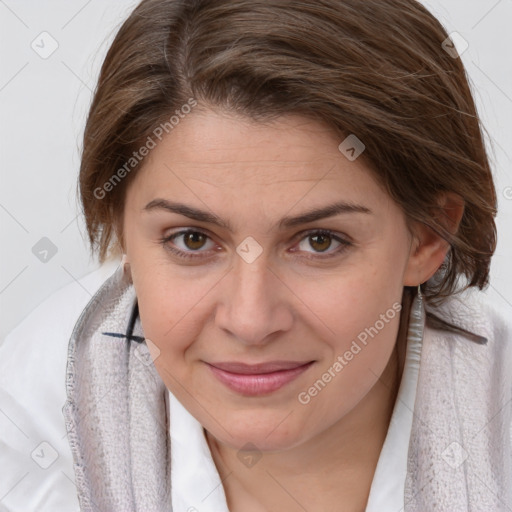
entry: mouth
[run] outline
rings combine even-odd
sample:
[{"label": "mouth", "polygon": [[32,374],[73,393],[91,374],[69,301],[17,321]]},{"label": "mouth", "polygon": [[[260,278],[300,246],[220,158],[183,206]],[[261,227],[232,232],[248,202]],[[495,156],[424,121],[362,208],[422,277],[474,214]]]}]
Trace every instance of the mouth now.
[{"label": "mouth", "polygon": [[246,396],[259,396],[269,394],[278,390],[290,383],[303,373],[314,364],[314,361],[299,362],[295,361],[273,361],[270,362],[251,365],[246,363],[234,362],[206,363],[216,378],[231,390]]}]

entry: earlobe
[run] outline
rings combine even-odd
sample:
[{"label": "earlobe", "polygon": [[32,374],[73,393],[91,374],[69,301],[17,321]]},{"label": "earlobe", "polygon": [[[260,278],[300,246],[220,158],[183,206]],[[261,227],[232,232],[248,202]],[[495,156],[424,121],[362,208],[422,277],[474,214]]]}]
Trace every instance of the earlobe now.
[{"label": "earlobe", "polygon": [[[417,286],[429,280],[437,271],[443,263],[450,248],[449,242],[427,225],[417,222],[414,227],[414,232],[407,267],[404,276],[404,286]],[[444,193],[440,198],[439,205],[433,216],[436,223],[444,230],[453,235],[456,234],[464,212],[464,200],[455,193]]]},{"label": "earlobe", "polygon": [[130,265],[127,255],[123,253],[121,261],[121,265],[124,279],[131,283],[133,282],[132,279]]}]

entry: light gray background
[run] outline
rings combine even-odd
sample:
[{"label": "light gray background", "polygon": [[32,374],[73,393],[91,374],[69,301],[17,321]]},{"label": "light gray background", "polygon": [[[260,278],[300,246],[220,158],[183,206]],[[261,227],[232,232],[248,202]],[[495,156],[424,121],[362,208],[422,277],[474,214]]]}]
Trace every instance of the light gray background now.
[{"label": "light gray background", "polygon": [[[102,1],[98,0],[0,0],[0,340],[35,307],[54,291],[96,268],[98,263],[89,258],[84,227],[80,217],[76,189],[82,131],[102,60],[117,29],[138,1],[129,0]],[[512,0],[433,0],[424,2],[450,32],[457,31],[470,45],[462,56],[472,82],[478,107],[490,137],[488,142],[496,178],[500,212],[498,218],[499,245],[492,265],[491,284],[487,292],[493,301],[512,306],[512,148],[509,143],[512,139]],[[45,263],[34,255],[32,249],[45,236],[57,247],[57,253]],[[58,44],[57,50],[45,60],[30,47],[34,40],[48,50],[51,40],[41,32],[48,32]]]}]

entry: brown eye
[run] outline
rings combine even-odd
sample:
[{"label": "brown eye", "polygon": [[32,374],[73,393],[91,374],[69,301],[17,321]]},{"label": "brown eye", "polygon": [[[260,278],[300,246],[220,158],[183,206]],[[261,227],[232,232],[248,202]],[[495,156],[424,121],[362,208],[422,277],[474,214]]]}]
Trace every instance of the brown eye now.
[{"label": "brown eye", "polygon": [[166,249],[178,256],[186,258],[205,257],[207,253],[214,249],[215,244],[208,235],[200,231],[194,230],[184,230],[170,235],[162,239],[161,242]]},{"label": "brown eye", "polygon": [[319,252],[323,252],[328,249],[331,245],[332,241],[332,237],[327,234],[316,234],[308,236],[310,243],[311,247]]},{"label": "brown eye", "polygon": [[297,245],[297,248],[291,251],[296,253],[298,248],[299,252],[305,253],[305,257],[310,259],[314,258],[323,259],[340,255],[350,246],[352,245],[350,241],[328,230],[314,230],[304,234]]},{"label": "brown eye", "polygon": [[201,249],[204,245],[208,237],[202,233],[198,232],[188,232],[183,235],[183,242],[188,249],[192,250],[196,250]]}]

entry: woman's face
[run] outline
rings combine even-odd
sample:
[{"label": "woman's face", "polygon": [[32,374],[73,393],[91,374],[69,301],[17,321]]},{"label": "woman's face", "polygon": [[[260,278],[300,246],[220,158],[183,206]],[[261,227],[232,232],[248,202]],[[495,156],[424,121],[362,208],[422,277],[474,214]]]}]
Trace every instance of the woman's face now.
[{"label": "woman's face", "polygon": [[415,284],[410,262],[414,244],[401,210],[376,183],[361,157],[351,161],[337,148],[342,141],[321,124],[298,116],[286,116],[271,124],[262,124],[211,111],[192,112],[152,150],[127,192],[123,223],[124,243],[139,304],[144,335],[158,348],[154,365],[168,388],[216,439],[236,449],[250,442],[262,450],[286,449],[299,445],[338,423],[368,394],[387,365],[397,337],[403,286]]}]

